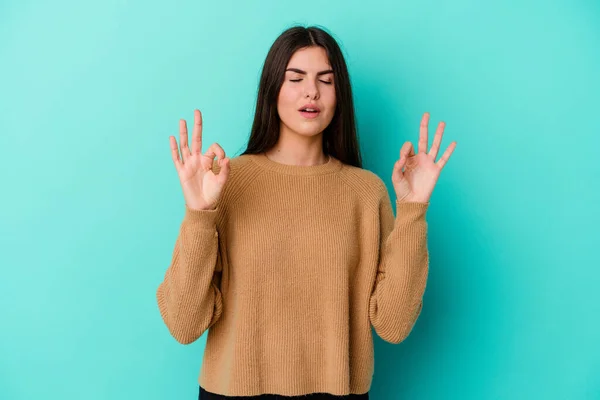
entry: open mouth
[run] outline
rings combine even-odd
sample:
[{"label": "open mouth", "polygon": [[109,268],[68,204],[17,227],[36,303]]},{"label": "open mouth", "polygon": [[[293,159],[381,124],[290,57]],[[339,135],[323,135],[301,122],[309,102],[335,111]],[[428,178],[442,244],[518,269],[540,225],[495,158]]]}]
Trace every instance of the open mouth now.
[{"label": "open mouth", "polygon": [[305,109],[300,109],[299,111],[301,115],[307,118],[314,118],[319,115],[320,111],[316,109],[304,108]]}]

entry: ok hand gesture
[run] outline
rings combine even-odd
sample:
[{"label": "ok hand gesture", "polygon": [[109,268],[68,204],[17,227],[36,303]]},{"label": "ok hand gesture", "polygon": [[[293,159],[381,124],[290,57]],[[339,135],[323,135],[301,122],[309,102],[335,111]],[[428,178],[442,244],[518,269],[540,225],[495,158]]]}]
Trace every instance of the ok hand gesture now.
[{"label": "ok hand gesture", "polygon": [[444,121],[439,123],[431,149],[427,153],[428,137],[428,131],[429,113],[425,112],[422,118],[420,128],[420,134],[417,154],[415,154],[414,149],[411,142],[405,142],[400,151],[400,159],[395,163],[392,174],[392,180],[394,188],[398,201],[405,202],[429,202],[432,193],[441,171],[444,166],[450,157],[456,146],[456,140],[451,143],[437,162],[435,161],[437,157],[445,125]]},{"label": "ok hand gesture", "polygon": [[[217,143],[213,143],[204,154],[201,154],[202,142],[202,115],[197,108],[194,112],[194,123],[191,152],[188,143],[188,133],[185,119],[181,119],[179,125],[180,135],[181,159],[179,155],[177,142],[174,136],[169,136],[172,157],[178,174],[187,206],[192,209],[203,210],[213,209],[222,191],[230,171],[230,159],[225,157],[224,149]],[[215,174],[212,170],[215,157],[218,157],[219,173]]]}]

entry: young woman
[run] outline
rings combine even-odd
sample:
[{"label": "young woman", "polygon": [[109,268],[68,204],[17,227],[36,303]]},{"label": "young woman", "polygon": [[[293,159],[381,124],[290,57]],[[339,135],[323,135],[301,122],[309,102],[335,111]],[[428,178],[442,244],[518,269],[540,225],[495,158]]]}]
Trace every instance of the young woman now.
[{"label": "young woman", "polygon": [[292,27],[281,34],[268,52],[260,81],[254,121],[247,149],[239,156],[229,159],[220,145],[214,143],[202,154],[202,115],[195,109],[191,147],[184,119],[180,121],[180,149],[175,138],[170,136],[171,153],[183,189],[185,212],[170,265],[156,293],[161,316],[174,338],[184,344],[192,343],[208,330],[199,383],[199,399],[260,398],[367,399],[374,371],[372,326],[381,339],[397,344],[408,336],[421,310],[428,270],[427,227],[425,216],[434,185],[457,143],[453,142],[436,163],[444,127],[441,122],[428,152],[428,113],[423,114],[417,151],[406,141],[391,172],[397,210],[395,218],[385,183],[375,174],[362,168],[355,126],[351,87],[344,58],[335,40],[321,28]]}]

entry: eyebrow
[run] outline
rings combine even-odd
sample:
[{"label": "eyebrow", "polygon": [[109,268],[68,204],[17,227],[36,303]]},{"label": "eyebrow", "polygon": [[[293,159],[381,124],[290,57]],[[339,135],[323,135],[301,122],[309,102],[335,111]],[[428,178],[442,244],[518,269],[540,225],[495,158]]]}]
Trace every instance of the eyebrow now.
[{"label": "eyebrow", "polygon": [[[295,72],[301,74],[306,74],[306,71],[300,70],[302,69],[293,68],[289,68],[285,70],[288,71]],[[334,71],[330,69],[328,70],[321,71],[317,73],[317,76],[320,76],[326,74],[333,73]]]}]

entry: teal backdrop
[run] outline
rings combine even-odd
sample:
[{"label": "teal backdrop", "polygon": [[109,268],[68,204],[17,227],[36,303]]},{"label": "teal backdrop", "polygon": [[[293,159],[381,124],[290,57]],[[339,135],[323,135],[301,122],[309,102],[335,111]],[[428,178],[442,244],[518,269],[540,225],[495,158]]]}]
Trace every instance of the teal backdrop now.
[{"label": "teal backdrop", "polygon": [[182,192],[171,160],[168,135],[177,135],[179,117],[192,121],[194,107],[204,112],[204,147],[217,140],[231,157],[240,154],[248,138],[261,65],[272,42],[284,29],[295,24],[323,26],[335,35],[346,55],[353,85],[364,167],[383,177],[392,196],[391,171],[402,144],[409,139],[416,145],[422,112],[431,112],[430,143],[438,121],[447,122],[443,149],[454,139],[458,144],[435,189],[428,214],[431,264],[422,314],[408,339],[394,346],[375,337],[375,374],[370,396],[379,399],[600,399],[600,164],[598,159],[600,103],[600,2],[589,0],[532,0],[510,1],[442,0],[289,2],[177,1],[0,1],[0,168],[2,192],[0,199],[0,299],[2,306],[0,337],[0,398],[8,400],[43,399],[197,399],[197,382],[206,336],[186,347],[172,339],[159,315],[154,294],[169,263],[184,210]]}]

